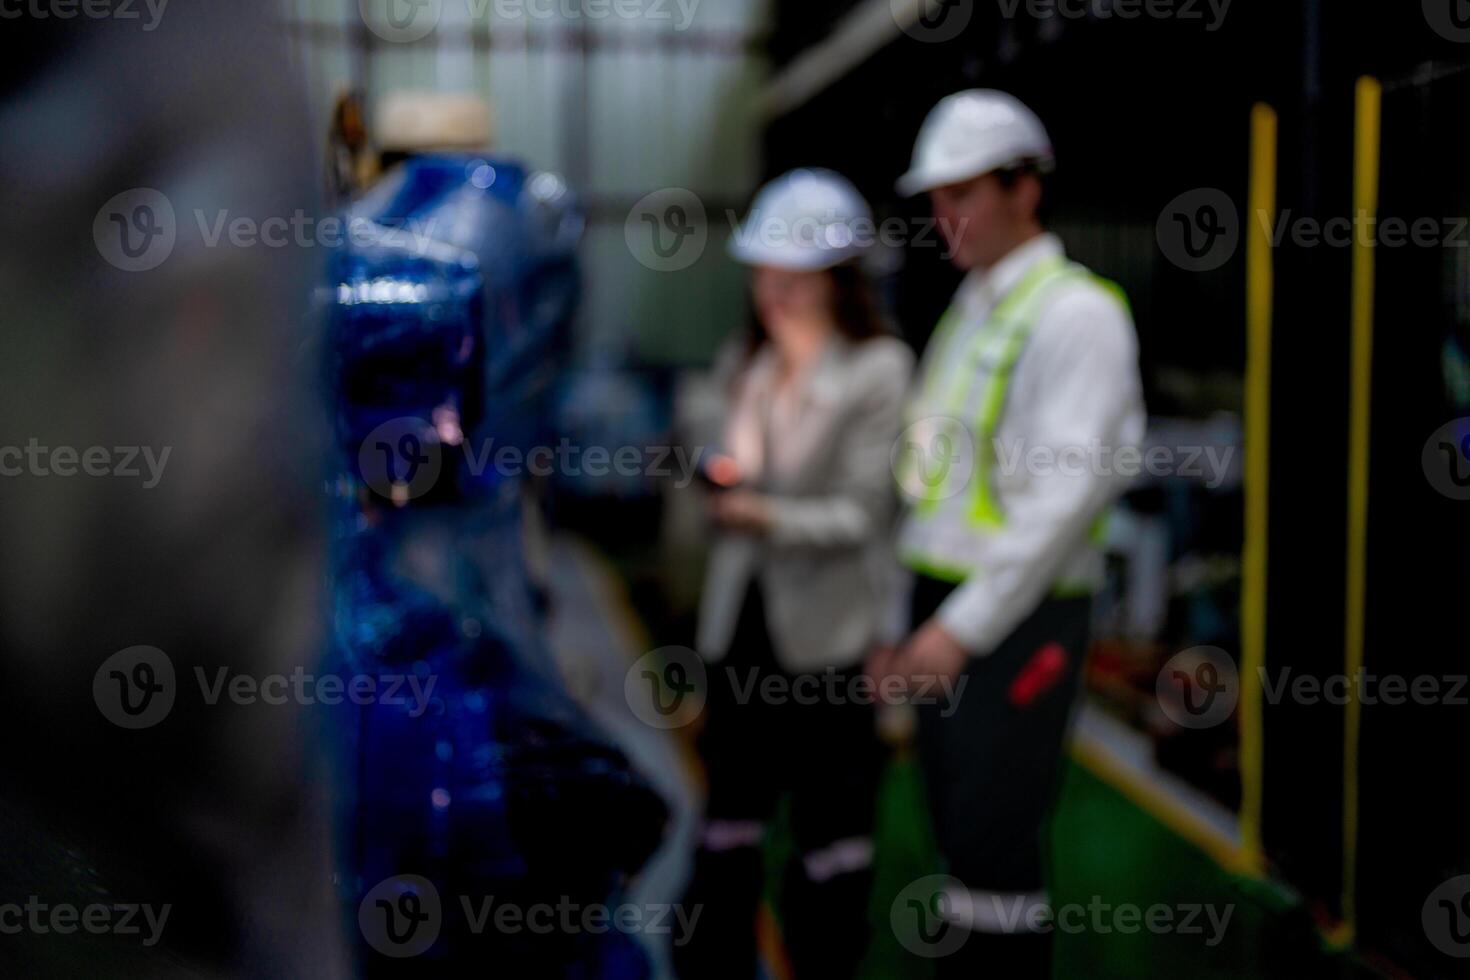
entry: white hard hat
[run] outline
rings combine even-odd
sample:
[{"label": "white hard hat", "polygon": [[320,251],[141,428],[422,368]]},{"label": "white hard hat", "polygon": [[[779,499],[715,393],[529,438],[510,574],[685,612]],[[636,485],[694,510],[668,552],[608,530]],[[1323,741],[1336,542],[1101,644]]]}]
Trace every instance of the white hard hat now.
[{"label": "white hard hat", "polygon": [[949,184],[965,181],[989,172],[1028,162],[1037,164],[1043,171],[1051,169],[1054,159],[1050,140],[1039,118],[1015,97],[997,90],[977,89],[960,92],[943,99],[926,118],[917,140],[911,169],[898,180],[898,191],[909,197]]},{"label": "white hard hat", "polygon": [[738,261],[750,265],[762,265],[807,271],[825,270],[862,255],[877,234],[869,205],[850,182],[833,171],[822,169],[798,169],[776,179],[760,190],[745,221],[734,232],[729,243],[729,253]]},{"label": "white hard hat", "polygon": [[439,150],[475,150],[488,148],[493,140],[492,112],[488,103],[476,95],[405,90],[389,93],[382,99],[377,118],[377,144],[385,151],[420,152]]}]

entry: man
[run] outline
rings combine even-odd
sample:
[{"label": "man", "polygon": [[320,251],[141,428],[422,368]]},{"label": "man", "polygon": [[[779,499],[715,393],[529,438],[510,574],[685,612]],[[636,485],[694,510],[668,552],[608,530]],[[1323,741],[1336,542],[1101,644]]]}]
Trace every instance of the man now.
[{"label": "man", "polygon": [[1135,450],[1145,425],[1134,327],[1122,292],[1065,258],[1062,245],[1041,224],[1042,177],[1054,164],[1050,142],[1039,118],[1004,92],[975,89],[945,98],[921,129],[912,168],[898,183],[904,194],[927,193],[958,266],[968,273],[929,344],[918,377],[900,478],[913,502],[900,533],[900,558],[915,574],[909,640],[874,668],[914,678],[969,678],[957,705],[920,706],[919,745],[936,831],[952,882],[936,905],[951,930],[966,930],[958,951],[939,960],[941,974],[1014,978],[1050,975],[1050,946],[1043,869],[1043,830],[1054,791],[1067,723],[1081,683],[1091,599],[1105,572],[1097,535],[1101,516],[1122,485],[1112,474],[1119,449]]}]

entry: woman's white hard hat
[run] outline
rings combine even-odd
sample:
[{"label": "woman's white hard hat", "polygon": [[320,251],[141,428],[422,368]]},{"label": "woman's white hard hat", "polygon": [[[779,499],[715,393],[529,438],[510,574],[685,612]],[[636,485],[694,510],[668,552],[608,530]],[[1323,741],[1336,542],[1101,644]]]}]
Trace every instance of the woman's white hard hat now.
[{"label": "woman's white hard hat", "polygon": [[830,170],[813,168],[792,171],[768,183],[757,195],[744,222],[733,233],[729,243],[729,254],[744,264],[776,267],[802,271],[819,271],[861,257],[873,243],[877,231],[869,204],[847,179]]}]

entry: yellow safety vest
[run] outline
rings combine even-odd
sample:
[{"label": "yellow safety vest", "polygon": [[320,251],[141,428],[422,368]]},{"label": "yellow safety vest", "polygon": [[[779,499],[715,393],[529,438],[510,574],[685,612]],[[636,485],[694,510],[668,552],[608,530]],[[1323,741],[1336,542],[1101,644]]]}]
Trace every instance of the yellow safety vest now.
[{"label": "yellow safety vest", "polygon": [[[981,329],[964,338],[960,325],[960,311],[955,304],[946,311],[935,331],[917,395],[910,408],[910,432],[928,423],[928,437],[943,449],[939,475],[912,468],[926,465],[921,453],[904,453],[899,477],[914,502],[910,521],[930,522],[940,518],[944,501],[964,494],[965,534],[984,535],[1004,526],[1006,519],[995,492],[995,438],[1015,368],[1046,301],[1058,285],[1085,280],[1102,288],[1127,309],[1126,295],[1115,283],[1097,276],[1085,267],[1059,256],[1037,262],[994,308]],[[968,578],[975,569],[959,567],[947,556],[905,550],[900,557],[909,568],[928,576],[956,583]],[[951,463],[969,450],[972,465],[956,469]],[[1101,540],[1105,522],[1102,516],[1094,527],[1094,540]]]}]

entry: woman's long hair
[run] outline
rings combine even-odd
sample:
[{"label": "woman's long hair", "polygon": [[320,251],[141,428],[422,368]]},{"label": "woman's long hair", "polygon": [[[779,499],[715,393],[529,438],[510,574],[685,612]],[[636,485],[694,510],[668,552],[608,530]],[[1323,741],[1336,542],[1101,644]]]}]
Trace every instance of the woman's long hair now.
[{"label": "woman's long hair", "polygon": [[[830,312],[839,333],[850,341],[859,343],[876,337],[892,335],[892,331],[882,313],[870,278],[857,262],[850,261],[827,270],[833,284]],[[769,338],[757,312],[752,308],[747,335],[746,356],[752,356]]]}]

